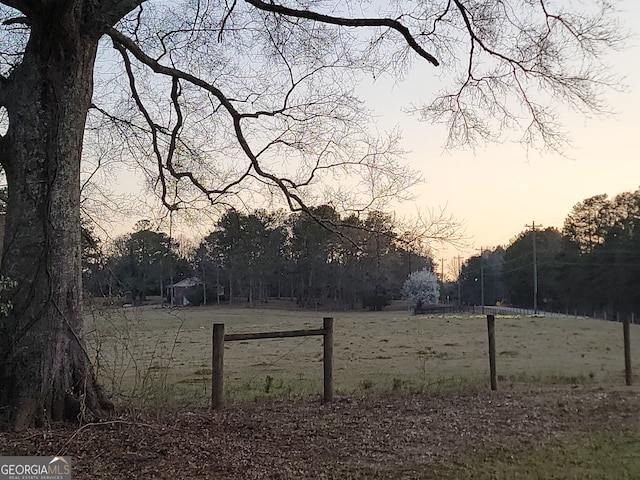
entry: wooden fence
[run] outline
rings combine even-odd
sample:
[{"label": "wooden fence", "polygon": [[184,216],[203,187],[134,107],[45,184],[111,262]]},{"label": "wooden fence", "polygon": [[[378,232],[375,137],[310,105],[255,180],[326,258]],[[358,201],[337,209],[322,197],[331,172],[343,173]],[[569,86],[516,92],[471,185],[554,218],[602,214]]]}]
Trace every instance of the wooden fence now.
[{"label": "wooden fence", "polygon": [[[213,324],[212,359],[212,396],[211,403],[213,410],[224,408],[224,342],[262,339],[277,339],[307,336],[323,336],[323,398],[325,402],[333,402],[333,318],[326,316],[323,320],[323,328],[317,329],[248,333],[225,334],[225,325],[221,323]],[[487,320],[490,376],[491,390],[497,390],[495,326],[495,315],[487,314]],[[632,372],[630,348],[630,333],[629,325],[633,322],[633,318],[624,318],[622,322],[623,326],[624,359],[625,369],[625,385],[632,385]]]},{"label": "wooden fence", "polygon": [[[490,377],[491,390],[497,390],[496,354],[495,333],[495,315],[488,313],[487,318],[488,341]],[[632,367],[631,358],[630,335],[630,323],[634,323],[634,317],[632,313],[631,316],[625,316],[622,321],[623,325],[623,342],[625,373],[625,383],[628,387],[632,385]],[[619,315],[616,320],[620,322]]]},{"label": "wooden fence", "polygon": [[333,402],[333,318],[325,317],[323,321],[323,328],[317,329],[248,333],[225,334],[225,325],[221,323],[213,324],[212,357],[212,410],[224,408],[224,343],[231,341],[241,341],[261,339],[277,339],[306,336],[323,336],[323,362],[324,388],[323,397],[325,402]]}]

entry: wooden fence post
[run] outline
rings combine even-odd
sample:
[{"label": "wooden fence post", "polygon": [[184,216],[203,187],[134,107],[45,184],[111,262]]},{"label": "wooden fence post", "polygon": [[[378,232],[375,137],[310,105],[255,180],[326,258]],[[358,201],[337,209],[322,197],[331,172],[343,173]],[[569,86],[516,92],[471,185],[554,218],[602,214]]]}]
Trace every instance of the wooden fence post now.
[{"label": "wooden fence post", "polygon": [[224,408],[224,349],[225,341],[268,339],[323,335],[323,346],[324,356],[323,360],[324,374],[324,402],[333,402],[333,318],[326,316],[323,320],[323,329],[317,329],[297,330],[268,332],[225,334],[225,324],[213,324],[212,343],[212,388],[211,405],[213,410]]},{"label": "wooden fence post", "polygon": [[225,325],[223,324],[217,323],[213,325],[212,352],[212,396],[211,405],[213,410],[218,410],[224,407],[224,379],[223,375],[224,365],[224,349]]},{"label": "wooden fence post", "polygon": [[630,336],[629,317],[625,315],[623,322],[624,351],[625,367],[625,379],[627,387],[632,385],[631,355],[630,348]]},{"label": "wooden fence post", "polygon": [[324,377],[324,401],[328,403],[333,402],[333,325],[333,318],[329,317],[325,317],[323,320],[323,327],[324,331],[323,340],[323,355]]},{"label": "wooden fence post", "polygon": [[489,350],[490,377],[491,385],[491,390],[493,391],[497,390],[496,362],[495,349],[495,315],[487,315],[488,336]]}]

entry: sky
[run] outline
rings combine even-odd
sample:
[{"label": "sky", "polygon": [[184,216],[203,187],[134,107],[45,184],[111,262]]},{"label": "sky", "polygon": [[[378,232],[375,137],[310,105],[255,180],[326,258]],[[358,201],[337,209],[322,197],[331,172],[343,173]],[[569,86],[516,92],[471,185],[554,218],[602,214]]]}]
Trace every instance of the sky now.
[{"label": "sky", "polygon": [[434,127],[404,113],[403,109],[420,99],[420,93],[425,90],[425,78],[435,73],[427,66],[417,66],[402,83],[378,80],[366,98],[375,115],[378,128],[387,129],[397,125],[403,133],[403,147],[410,151],[406,156],[408,163],[423,174],[425,183],[415,189],[416,205],[407,204],[402,207],[409,211],[417,206],[422,210],[445,208],[447,212],[461,222],[467,238],[465,248],[441,247],[434,252],[438,265],[444,258],[446,274],[448,265],[455,256],[468,257],[479,253],[480,249],[504,245],[534,222],[540,226],[561,228],[572,207],[579,202],[594,195],[605,193],[611,196],[640,188],[640,27],[640,2],[622,1],[617,6],[625,10],[624,21],[632,34],[625,51],[612,53],[606,60],[614,72],[622,77],[623,92],[611,91],[604,97],[613,114],[587,118],[571,114],[569,123],[565,125],[571,144],[562,155],[527,151],[518,144],[489,145],[475,150],[443,150],[446,134],[441,127]]},{"label": "sky", "polygon": [[549,153],[528,152],[518,144],[507,143],[483,146],[475,150],[445,150],[446,132],[443,127],[429,125],[404,112],[413,103],[430,100],[428,84],[437,83],[439,71],[425,62],[418,61],[402,83],[385,77],[362,85],[358,92],[374,114],[374,127],[381,131],[399,128],[403,136],[402,147],[408,151],[404,159],[410,166],[421,173],[425,182],[413,190],[415,202],[402,205],[399,213],[413,214],[418,208],[421,212],[443,209],[462,224],[466,239],[464,248],[436,245],[434,256],[438,265],[444,260],[445,274],[450,275],[452,260],[460,255],[463,259],[478,254],[481,248],[507,246],[512,239],[534,222],[539,226],[561,228],[572,207],[588,197],[604,193],[610,196],[640,188],[640,72],[640,3],[635,0],[618,0],[615,5],[623,11],[623,22],[632,35],[625,50],[611,53],[605,60],[622,79],[623,91],[609,91],[605,98],[608,106],[615,114],[590,118],[577,115],[569,116],[570,121],[564,126],[572,143],[563,156]]}]

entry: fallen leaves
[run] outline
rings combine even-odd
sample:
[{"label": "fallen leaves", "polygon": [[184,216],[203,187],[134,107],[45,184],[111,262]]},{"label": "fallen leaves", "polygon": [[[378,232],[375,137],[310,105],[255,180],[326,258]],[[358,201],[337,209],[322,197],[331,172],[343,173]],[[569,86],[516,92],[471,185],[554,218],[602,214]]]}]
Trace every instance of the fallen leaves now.
[{"label": "fallen leaves", "polygon": [[73,479],[193,478],[212,479],[301,479],[428,478],[440,466],[454,463],[458,457],[489,448],[513,448],[567,432],[592,430],[637,422],[640,398],[631,391],[598,391],[558,389],[543,391],[417,393],[395,392],[338,398],[333,404],[323,404],[315,400],[267,400],[230,405],[225,411],[212,413],[205,409],[165,412],[131,412],[111,421],[79,428],[63,424],[44,430],[0,434],[0,451],[4,455],[69,455],[73,457]]}]

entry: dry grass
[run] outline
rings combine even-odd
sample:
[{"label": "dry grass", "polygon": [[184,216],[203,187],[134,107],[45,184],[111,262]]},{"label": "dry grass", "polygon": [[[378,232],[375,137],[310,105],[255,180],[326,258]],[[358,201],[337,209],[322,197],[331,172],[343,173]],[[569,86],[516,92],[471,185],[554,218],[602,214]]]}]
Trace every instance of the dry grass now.
[{"label": "dry grass", "polygon": [[[334,354],[334,379],[338,393],[377,389],[401,389],[415,391],[463,387],[487,382],[488,371],[486,319],[481,316],[457,315],[411,316],[404,312],[319,312],[213,307],[170,310],[149,307],[111,310],[92,315],[87,326],[89,344],[96,351],[100,377],[108,388],[126,398],[163,394],[168,399],[206,405],[210,396],[212,323],[225,323],[227,333],[313,328],[321,326],[323,316],[335,317]],[[517,318],[497,317],[496,322],[497,369],[500,383],[621,385],[624,380],[621,324],[591,319]],[[243,399],[267,395],[306,395],[320,392],[322,383],[322,337],[305,337],[292,339],[233,342],[225,345],[225,387],[230,398]],[[632,326],[632,362],[637,365],[640,360],[640,326]]]},{"label": "dry grass", "polygon": [[[623,386],[622,325],[586,319],[498,318],[495,325],[499,372],[502,378],[498,392],[488,391],[486,322],[485,318],[453,315],[412,317],[400,312],[364,313],[335,313],[211,308],[168,310],[143,308],[114,310],[92,317],[87,323],[87,337],[97,359],[100,376],[117,395],[118,415],[104,422],[84,425],[56,424],[29,431],[0,433],[0,450],[5,455],[72,455],[74,479],[128,478],[295,479],[447,479],[636,478],[640,475],[638,389]],[[236,342],[226,345],[226,385],[234,401],[223,412],[185,403],[207,404],[210,386],[210,340],[213,321],[225,323],[229,332],[318,328],[324,315],[335,317],[335,379],[339,392],[334,403],[322,404],[317,397],[285,398],[321,391],[321,340],[317,338]],[[632,327],[634,362],[638,362],[640,331]],[[241,402],[237,398],[278,397]],[[146,408],[122,408],[128,401]]]}]

